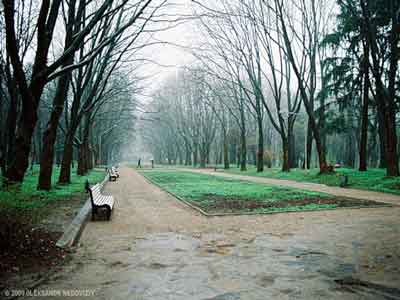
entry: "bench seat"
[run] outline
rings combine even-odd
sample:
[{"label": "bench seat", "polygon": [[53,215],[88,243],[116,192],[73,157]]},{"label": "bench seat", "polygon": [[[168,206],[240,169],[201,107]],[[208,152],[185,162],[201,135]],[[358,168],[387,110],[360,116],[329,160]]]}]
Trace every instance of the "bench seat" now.
[{"label": "bench seat", "polygon": [[118,171],[119,170],[115,167],[110,168],[112,169],[112,171],[117,177],[118,179],[120,176]]},{"label": "bench seat", "polygon": [[114,168],[109,168],[108,171],[109,181],[116,181],[119,176],[118,175],[113,169]]},{"label": "bench seat", "polygon": [[92,187],[91,188],[89,182],[86,182],[86,191],[89,193],[92,206],[92,220],[96,219],[95,218],[96,213],[97,214],[99,210],[104,209],[106,210],[107,220],[110,220],[111,214],[114,204],[114,200],[113,196],[109,195],[103,195],[101,192],[101,185],[97,184]]}]

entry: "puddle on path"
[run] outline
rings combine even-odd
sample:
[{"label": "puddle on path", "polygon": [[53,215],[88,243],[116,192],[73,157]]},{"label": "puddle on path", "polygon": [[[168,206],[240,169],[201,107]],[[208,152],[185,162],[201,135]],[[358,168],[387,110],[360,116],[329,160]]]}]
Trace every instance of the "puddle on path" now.
[{"label": "puddle on path", "polygon": [[138,299],[172,299],[181,300],[194,299],[203,300],[258,299],[263,300],[276,297],[303,299],[355,299],[354,294],[337,287],[335,279],[357,275],[352,256],[337,257],[328,252],[329,249],[322,249],[328,244],[319,244],[320,248],[315,248],[316,244],[301,237],[289,235],[283,238],[267,234],[259,236],[250,242],[241,240],[237,241],[231,241],[225,236],[220,234],[211,236],[203,235],[194,237],[190,235],[178,234],[172,232],[145,236],[144,239],[136,240],[132,247],[133,256],[131,260],[136,262],[135,267],[125,271],[124,277],[133,283],[129,286],[127,295],[134,296]]}]

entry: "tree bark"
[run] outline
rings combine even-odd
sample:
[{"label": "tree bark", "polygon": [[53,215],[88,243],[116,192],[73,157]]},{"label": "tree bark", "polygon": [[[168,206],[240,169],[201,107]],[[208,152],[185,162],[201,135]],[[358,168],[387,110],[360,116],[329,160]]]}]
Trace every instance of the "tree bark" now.
[{"label": "tree bark", "polygon": [[313,136],[310,121],[310,119],[309,118],[307,129],[307,140],[306,151],[307,149],[306,156],[306,169],[310,169],[311,168],[311,164],[312,150]]},{"label": "tree bark", "polygon": [[79,146],[78,153],[78,158],[77,175],[82,176],[86,174],[88,170],[89,166],[89,158],[90,160],[89,153],[89,138],[91,122],[91,118],[90,114],[85,116],[85,119],[83,133],[82,142]]},{"label": "tree bark", "polygon": [[264,170],[264,159],[263,161],[264,155],[264,137],[262,119],[261,121],[258,117],[258,140],[257,159],[257,172],[263,172]]},{"label": "tree bark", "polygon": [[68,134],[65,141],[64,146],[63,155],[58,183],[63,184],[69,184],[71,181],[71,165],[73,157],[73,142],[74,136],[70,134]]},{"label": "tree bark", "polygon": [[200,166],[201,168],[205,168],[206,166],[206,157],[205,155],[201,153],[201,150],[200,153]]},{"label": "tree bark", "polygon": [[387,176],[399,176],[399,171],[397,151],[397,144],[396,121],[396,116],[394,111],[388,110],[385,115],[386,127],[387,125],[386,132],[386,148],[387,170]]},{"label": "tree bark", "polygon": [[379,151],[380,155],[379,158],[379,168],[386,168],[387,166],[386,153],[386,142],[385,131],[386,133],[384,118],[382,110],[378,109],[377,111],[378,125],[379,145]]},{"label": "tree bark", "polygon": [[227,139],[227,137],[224,137],[223,153],[223,157],[224,169],[228,169],[230,168],[229,155],[229,145]]},{"label": "tree bark", "polygon": [[19,101],[18,92],[18,88],[16,80],[12,77],[9,64],[5,69],[7,80],[7,88],[10,99],[8,108],[6,124],[4,142],[4,151],[3,155],[4,157],[3,176],[6,172],[6,168],[10,165],[13,160],[14,156],[15,140],[15,136],[17,123],[18,107]]},{"label": "tree bark", "polygon": [[87,147],[86,142],[82,142],[79,146],[78,151],[78,158],[77,175],[82,176],[86,174],[87,168],[87,158],[88,160],[87,153]]},{"label": "tree bark", "polygon": [[198,148],[197,144],[194,145],[193,156],[193,165],[195,168],[198,164]]},{"label": "tree bark", "polygon": [[360,141],[359,158],[359,171],[367,171],[367,162],[368,156],[367,158],[368,135],[368,118],[369,96],[369,47],[366,45],[364,45],[364,62],[363,71],[364,75],[363,94],[362,110],[361,131]]},{"label": "tree bark", "polygon": [[241,130],[241,137],[240,156],[240,171],[246,171],[247,169],[246,165],[247,159],[247,150],[246,135],[245,128],[242,127]]},{"label": "tree bark", "polygon": [[192,163],[191,152],[189,147],[187,145],[185,148],[185,166],[190,166]]},{"label": "tree bark", "polygon": [[282,157],[283,161],[282,168],[282,172],[290,172],[289,154],[289,142],[287,138],[286,137],[282,137],[282,152],[283,150]]},{"label": "tree bark", "polygon": [[21,183],[23,181],[25,173],[28,168],[29,164],[29,157],[31,150],[31,141],[37,120],[36,109],[35,107],[31,109],[27,107],[23,107],[22,116],[19,123],[16,134],[14,158],[6,172],[6,177],[8,181],[12,183],[17,182]]},{"label": "tree bark", "polygon": [[289,128],[288,131],[288,145],[289,167],[291,168],[295,168],[297,165],[296,155],[295,148],[295,137],[293,133],[293,128]]},{"label": "tree bark", "polygon": [[45,131],[43,134],[43,150],[41,155],[40,164],[40,171],[38,185],[38,190],[51,190],[51,182],[54,158],[54,147],[57,135],[57,131],[59,123],[60,118],[63,111],[65,99],[68,93],[68,88],[70,77],[70,73],[68,73],[59,78],[58,83],[56,94],[53,101],[53,108]]}]

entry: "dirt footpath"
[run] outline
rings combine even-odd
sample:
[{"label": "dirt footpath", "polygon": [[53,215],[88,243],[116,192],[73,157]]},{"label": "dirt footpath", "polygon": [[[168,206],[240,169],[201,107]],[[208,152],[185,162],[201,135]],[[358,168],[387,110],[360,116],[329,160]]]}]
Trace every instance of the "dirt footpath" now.
[{"label": "dirt footpath", "polygon": [[[88,295],[73,299],[130,299],[173,300],[292,299],[400,299],[400,293],[396,288],[400,286],[400,208],[358,209],[281,214],[258,216],[237,216],[208,218],[200,215],[160,189],[152,185],[132,169],[121,167],[119,180],[107,184],[105,191],[114,195],[116,202],[111,222],[90,222],[85,229],[79,246],[72,262],[40,289],[64,291],[76,290],[88,291]],[[343,279],[349,284],[341,285],[334,282]],[[61,299],[66,297],[47,297],[42,299]],[[350,277],[364,282],[349,281]],[[93,293],[94,297],[85,297]]]}]

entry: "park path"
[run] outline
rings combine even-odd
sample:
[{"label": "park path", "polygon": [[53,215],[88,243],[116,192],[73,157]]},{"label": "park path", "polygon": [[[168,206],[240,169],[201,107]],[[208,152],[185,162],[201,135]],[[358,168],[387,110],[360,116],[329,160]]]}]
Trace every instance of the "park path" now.
[{"label": "park path", "polygon": [[388,208],[307,212],[253,216],[206,217],[189,208],[167,193],[150,183],[134,170],[120,167],[120,178],[115,182],[107,183],[105,191],[115,197],[116,202],[111,222],[88,222],[72,260],[40,289],[67,291],[76,290],[94,292],[94,297],[76,297],[72,299],[137,300],[218,300],[313,299],[386,299],[385,294],[390,294],[393,299],[400,299],[398,291],[383,288],[379,285],[372,288],[352,285],[352,292],[335,284],[334,280],[349,276],[389,287],[400,287],[400,207]]},{"label": "park path", "polygon": [[213,171],[209,169],[197,169],[183,168],[177,170],[205,174],[227,178],[249,181],[257,183],[289,187],[312,191],[328,193],[337,196],[353,198],[376,201],[400,205],[400,197],[399,195],[358,189],[344,188],[315,183],[294,181],[292,180],[278,179],[243,175],[227,173],[219,171]]}]

